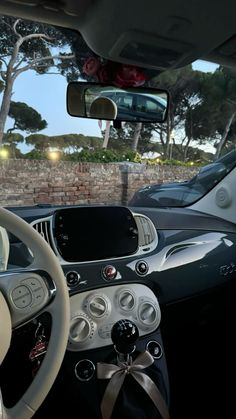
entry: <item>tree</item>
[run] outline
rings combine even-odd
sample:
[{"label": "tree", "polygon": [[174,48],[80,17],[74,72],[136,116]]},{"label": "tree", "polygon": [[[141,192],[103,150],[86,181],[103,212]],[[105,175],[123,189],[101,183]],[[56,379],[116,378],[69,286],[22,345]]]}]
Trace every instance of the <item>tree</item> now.
[{"label": "tree", "polygon": [[17,133],[8,133],[3,135],[3,143],[4,147],[8,150],[11,158],[15,158],[18,157],[18,158],[22,157],[22,155],[20,151],[17,147],[17,145],[24,142],[24,138],[21,134]]},{"label": "tree", "polygon": [[133,151],[137,151],[138,145],[139,140],[142,128],[142,123],[140,122],[138,122],[135,127],[133,138],[132,145],[132,149]]},{"label": "tree", "polygon": [[22,102],[16,102],[10,101],[10,107],[8,116],[14,120],[14,124],[12,128],[8,129],[7,133],[10,133],[16,130],[26,131],[28,133],[32,132],[36,132],[44,129],[47,127],[47,123],[36,110],[26,104]]},{"label": "tree", "polygon": [[46,152],[47,149],[51,146],[50,137],[46,135],[42,134],[34,134],[27,136],[25,139],[26,144],[28,145],[32,145],[36,151],[40,151],[42,153]]},{"label": "tree", "polygon": [[[0,22],[0,73],[2,80],[1,87],[3,91],[3,96],[0,111],[0,145],[1,147],[6,120],[9,112],[14,83],[17,77],[25,71],[32,70],[39,74],[46,74],[51,70],[59,74],[68,75],[68,71],[75,71],[74,55],[70,50],[69,45],[69,40],[57,29],[51,26],[33,22],[25,21],[9,17],[1,17]],[[69,53],[55,53],[55,48],[66,48]],[[65,67],[65,60],[67,64]]]},{"label": "tree", "polygon": [[236,128],[233,127],[236,123],[236,96],[235,92],[236,88],[236,74],[235,70],[223,67],[219,67],[214,73],[209,73],[205,75],[201,88],[201,100],[193,110],[191,115],[187,115],[185,128],[188,135],[190,135],[190,131],[194,140],[201,144],[208,142],[212,142],[216,149],[215,158],[216,160],[221,154],[226,145],[227,141],[232,141],[235,136]]},{"label": "tree", "polygon": [[55,136],[49,136],[41,134],[31,134],[25,138],[25,144],[33,146],[36,151],[46,152],[49,147],[54,147],[61,150],[63,152],[77,152],[81,151],[81,149],[85,150],[89,150],[100,149],[102,146],[102,138],[90,136],[85,136],[82,134],[67,134]]},{"label": "tree", "polygon": [[[165,87],[170,92],[170,105],[167,120],[165,124],[151,124],[153,132],[157,134],[162,145],[164,157],[169,159],[170,151],[170,144],[172,138],[174,142],[174,146],[179,147],[186,159],[188,149],[193,138],[187,136],[185,130],[185,119],[187,114],[200,100],[200,89],[202,81],[202,73],[198,71],[194,71],[191,65],[173,71],[165,71],[155,78],[154,85],[158,87]],[[178,145],[174,137],[174,132],[179,131]]]},{"label": "tree", "polygon": [[[131,123],[127,122],[119,129],[114,129],[112,126],[110,132],[109,144],[109,148],[115,150],[126,153],[128,151],[136,149],[141,153],[147,150],[147,146],[150,150],[153,149],[154,144],[151,143],[152,131],[150,128],[150,124],[136,123]],[[137,141],[138,139],[137,144],[134,144],[135,135],[135,129],[138,136],[136,137]]]}]

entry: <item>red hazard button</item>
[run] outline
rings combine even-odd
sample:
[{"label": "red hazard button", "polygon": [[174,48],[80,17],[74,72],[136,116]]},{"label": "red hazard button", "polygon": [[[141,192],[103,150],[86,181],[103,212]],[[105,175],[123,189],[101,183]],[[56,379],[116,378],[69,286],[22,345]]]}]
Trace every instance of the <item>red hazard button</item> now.
[{"label": "red hazard button", "polygon": [[116,278],[117,272],[116,268],[115,267],[111,265],[108,265],[104,267],[102,271],[102,274],[105,280],[112,280]]}]

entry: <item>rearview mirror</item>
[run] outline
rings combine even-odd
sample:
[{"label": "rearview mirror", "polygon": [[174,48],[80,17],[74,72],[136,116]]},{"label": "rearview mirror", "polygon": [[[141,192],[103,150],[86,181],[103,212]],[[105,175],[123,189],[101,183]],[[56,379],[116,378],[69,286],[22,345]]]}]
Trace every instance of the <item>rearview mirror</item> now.
[{"label": "rearview mirror", "polygon": [[67,88],[67,111],[71,116],[87,118],[133,122],[164,122],[166,119],[169,100],[169,96],[167,91],[158,89],[141,87],[123,88],[119,88],[112,86],[100,84],[83,82],[70,82]]}]

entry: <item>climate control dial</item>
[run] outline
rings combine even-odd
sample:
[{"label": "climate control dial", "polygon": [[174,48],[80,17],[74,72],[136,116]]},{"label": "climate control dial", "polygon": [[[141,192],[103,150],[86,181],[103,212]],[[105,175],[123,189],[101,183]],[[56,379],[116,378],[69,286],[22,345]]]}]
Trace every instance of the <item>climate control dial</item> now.
[{"label": "climate control dial", "polygon": [[85,305],[87,309],[88,313],[92,318],[96,318],[97,319],[102,318],[106,316],[110,313],[111,309],[110,302],[106,296],[102,294],[93,294],[89,296],[89,297],[86,301]]},{"label": "climate control dial", "polygon": [[69,346],[72,350],[82,345],[93,335],[94,331],[94,326],[92,321],[83,313],[82,313],[75,316],[77,317],[72,318],[71,322],[69,338]]}]

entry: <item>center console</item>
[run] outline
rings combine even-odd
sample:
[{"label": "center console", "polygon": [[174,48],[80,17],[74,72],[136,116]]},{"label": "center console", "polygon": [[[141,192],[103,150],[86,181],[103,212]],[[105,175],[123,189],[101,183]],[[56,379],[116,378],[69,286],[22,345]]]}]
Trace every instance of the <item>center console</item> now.
[{"label": "center console", "polygon": [[157,300],[153,292],[146,286],[142,284],[128,284],[126,285],[114,285],[97,289],[93,291],[86,291],[72,296],[70,300],[71,312],[71,326],[68,344],[68,350],[73,351],[84,351],[90,349],[98,349],[112,344],[111,335],[111,329],[116,322],[123,319],[129,319],[135,323],[139,329],[139,336],[145,336],[153,332],[158,328],[161,318],[160,308]]}]

